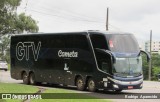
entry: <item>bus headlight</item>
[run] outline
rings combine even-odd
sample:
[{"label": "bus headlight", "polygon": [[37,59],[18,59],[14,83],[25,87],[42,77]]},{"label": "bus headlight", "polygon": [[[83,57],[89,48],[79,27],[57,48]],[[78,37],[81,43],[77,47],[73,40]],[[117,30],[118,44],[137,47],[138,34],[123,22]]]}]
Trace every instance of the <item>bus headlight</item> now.
[{"label": "bus headlight", "polygon": [[115,83],[120,84],[121,82],[121,81],[114,79],[113,79],[109,77],[107,78],[109,79]]},{"label": "bus headlight", "polygon": [[104,87],[107,87],[108,86],[106,81],[105,83],[104,81]]},{"label": "bus headlight", "polygon": [[108,81],[108,78],[103,78],[103,81]]},{"label": "bus headlight", "polygon": [[117,89],[119,88],[118,85],[114,84],[113,83],[113,87]]}]

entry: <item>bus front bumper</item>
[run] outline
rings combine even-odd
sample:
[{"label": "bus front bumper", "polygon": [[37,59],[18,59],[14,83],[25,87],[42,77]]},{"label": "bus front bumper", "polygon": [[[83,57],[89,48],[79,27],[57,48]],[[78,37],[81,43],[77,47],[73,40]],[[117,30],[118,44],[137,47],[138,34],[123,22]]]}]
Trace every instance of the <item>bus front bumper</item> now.
[{"label": "bus front bumper", "polygon": [[103,88],[105,89],[120,90],[124,90],[137,89],[141,89],[143,86],[143,78],[135,81],[121,81],[114,79],[113,79],[109,77],[107,78],[108,80],[107,81],[103,81]]}]

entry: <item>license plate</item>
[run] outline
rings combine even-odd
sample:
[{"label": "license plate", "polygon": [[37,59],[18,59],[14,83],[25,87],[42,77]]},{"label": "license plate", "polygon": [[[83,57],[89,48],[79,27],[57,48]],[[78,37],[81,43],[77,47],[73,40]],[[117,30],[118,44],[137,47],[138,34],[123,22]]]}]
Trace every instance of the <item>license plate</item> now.
[{"label": "license plate", "polygon": [[133,86],[128,86],[128,89],[133,89]]}]

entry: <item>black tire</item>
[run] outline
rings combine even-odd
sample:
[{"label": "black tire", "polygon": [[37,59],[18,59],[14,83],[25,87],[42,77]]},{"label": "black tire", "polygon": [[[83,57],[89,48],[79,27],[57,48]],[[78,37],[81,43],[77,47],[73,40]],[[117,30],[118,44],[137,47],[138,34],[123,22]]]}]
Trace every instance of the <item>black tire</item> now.
[{"label": "black tire", "polygon": [[118,93],[122,91],[120,88],[119,90],[115,90],[115,92],[119,92]]},{"label": "black tire", "polygon": [[95,92],[96,91],[96,87],[95,82],[91,77],[88,81],[87,86],[88,84],[88,90],[92,92]]},{"label": "black tire", "polygon": [[39,82],[36,82],[36,85],[41,85],[43,83]]},{"label": "black tire", "polygon": [[7,71],[7,69],[4,70]]},{"label": "black tire", "polygon": [[78,77],[76,81],[77,89],[81,91],[83,91],[85,89],[85,85],[83,79],[80,77]]},{"label": "black tire", "polygon": [[29,84],[29,80],[26,72],[25,71],[22,75],[22,79],[24,84]]},{"label": "black tire", "polygon": [[29,82],[31,85],[35,85],[36,83],[35,78],[35,74],[33,73],[32,72],[29,76]]}]

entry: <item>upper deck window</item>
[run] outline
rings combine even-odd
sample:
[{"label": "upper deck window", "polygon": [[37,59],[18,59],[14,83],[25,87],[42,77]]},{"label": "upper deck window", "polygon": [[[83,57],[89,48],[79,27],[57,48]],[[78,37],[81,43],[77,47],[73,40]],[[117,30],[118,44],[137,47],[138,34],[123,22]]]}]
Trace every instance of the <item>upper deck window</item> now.
[{"label": "upper deck window", "polygon": [[106,35],[109,40],[108,39],[109,42],[109,46],[111,51],[115,52],[124,53],[135,53],[139,52],[139,47],[137,42],[133,35],[129,34],[114,34],[112,35]]},{"label": "upper deck window", "polygon": [[91,35],[91,39],[93,47],[95,48],[104,49],[108,50],[108,47],[107,42],[104,35],[93,34],[95,35]]}]

